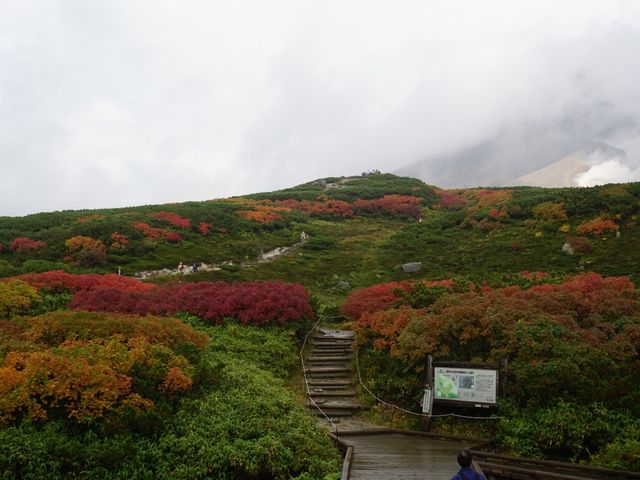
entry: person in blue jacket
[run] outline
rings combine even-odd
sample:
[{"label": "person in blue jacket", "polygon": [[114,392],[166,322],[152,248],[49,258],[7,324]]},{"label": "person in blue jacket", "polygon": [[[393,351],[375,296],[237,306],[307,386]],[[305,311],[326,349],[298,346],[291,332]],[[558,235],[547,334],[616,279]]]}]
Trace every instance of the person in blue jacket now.
[{"label": "person in blue jacket", "polygon": [[472,455],[469,450],[465,450],[460,451],[457,456],[458,463],[461,467],[457,474],[453,476],[451,480],[486,480],[485,476],[476,472],[472,467]]}]

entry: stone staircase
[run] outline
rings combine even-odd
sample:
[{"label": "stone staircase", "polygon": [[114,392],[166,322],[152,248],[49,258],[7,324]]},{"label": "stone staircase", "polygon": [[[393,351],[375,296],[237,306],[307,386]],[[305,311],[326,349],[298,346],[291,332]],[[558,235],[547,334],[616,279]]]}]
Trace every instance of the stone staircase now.
[{"label": "stone staircase", "polygon": [[352,384],[353,370],[353,352],[354,332],[347,330],[334,330],[319,328],[312,335],[310,345],[305,358],[305,372],[310,392],[310,399],[307,404],[317,416],[324,417],[313,402],[317,404],[327,416],[333,420],[339,417],[350,417],[363,407],[356,399],[356,392]]}]

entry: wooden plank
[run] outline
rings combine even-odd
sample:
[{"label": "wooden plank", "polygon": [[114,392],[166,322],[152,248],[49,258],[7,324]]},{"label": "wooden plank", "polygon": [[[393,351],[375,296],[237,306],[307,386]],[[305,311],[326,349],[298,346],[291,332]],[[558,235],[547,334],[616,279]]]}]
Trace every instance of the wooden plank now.
[{"label": "wooden plank", "polygon": [[355,446],[350,478],[355,480],[364,479],[418,479],[449,480],[458,470],[456,458],[458,452],[463,448],[470,447],[469,443],[433,439],[426,437],[402,435],[395,433],[361,435],[344,437]]}]

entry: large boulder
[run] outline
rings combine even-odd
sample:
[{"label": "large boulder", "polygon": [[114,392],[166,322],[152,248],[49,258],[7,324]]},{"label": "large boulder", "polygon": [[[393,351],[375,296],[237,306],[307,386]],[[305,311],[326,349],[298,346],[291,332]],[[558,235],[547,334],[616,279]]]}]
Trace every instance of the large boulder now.
[{"label": "large boulder", "polygon": [[570,243],[569,242],[565,242],[562,247],[562,252],[566,254],[571,256],[574,255],[574,249]]},{"label": "large boulder", "polygon": [[404,273],[416,273],[420,271],[422,267],[422,262],[410,262],[402,265],[402,269]]}]

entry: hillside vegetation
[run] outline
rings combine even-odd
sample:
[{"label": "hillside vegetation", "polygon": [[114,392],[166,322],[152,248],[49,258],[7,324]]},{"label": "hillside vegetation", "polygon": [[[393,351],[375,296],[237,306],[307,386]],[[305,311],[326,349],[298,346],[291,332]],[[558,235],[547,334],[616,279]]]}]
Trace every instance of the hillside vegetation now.
[{"label": "hillside vegetation", "polygon": [[[415,179],[383,174],[322,179],[281,191],[208,201],[106,210],[52,212],[0,220],[0,469],[31,479],[50,471],[50,478],[319,478],[338,470],[337,453],[284,385],[296,362],[296,343],[318,312],[349,315],[358,333],[363,368],[374,390],[409,408],[415,408],[424,379],[423,362],[429,352],[447,360],[494,362],[508,358],[509,397],[500,403],[501,421],[484,431],[495,438],[497,448],[520,454],[591,462],[614,467],[640,469],[638,437],[640,430],[637,390],[633,388],[640,350],[640,306],[636,284],[640,279],[640,183],[574,189],[511,188],[442,190]],[[214,269],[152,277],[151,283],[132,278],[138,271],[174,268],[179,263],[215,265]],[[293,248],[267,262],[260,260],[262,253],[283,246]],[[403,263],[422,262],[419,273],[403,273]]]},{"label": "hillside vegetation", "polygon": [[[357,288],[384,281],[408,278],[399,268],[404,262],[419,261],[424,265],[416,277],[434,279],[467,276],[487,279],[487,275],[543,270],[570,273],[593,271],[606,275],[629,275],[637,283],[640,270],[640,251],[637,247],[640,184],[610,185],[590,188],[550,189],[533,188],[441,190],[414,179],[379,174],[360,177],[330,178],[279,191],[221,200],[111,210],[50,212],[17,218],[0,217],[0,275],[7,277],[22,273],[62,269],[69,272],[116,272],[119,266],[127,276],[144,269],[174,268],[181,261],[188,265],[197,262],[223,265],[220,271],[198,273],[189,280],[235,280],[280,279],[302,283],[327,304],[338,306],[345,294],[333,287],[342,279]],[[301,250],[272,262],[252,264],[250,268],[240,268],[241,263],[254,261],[261,252],[299,242],[302,231],[311,237]]]}]

